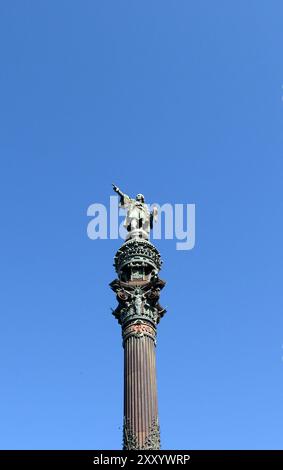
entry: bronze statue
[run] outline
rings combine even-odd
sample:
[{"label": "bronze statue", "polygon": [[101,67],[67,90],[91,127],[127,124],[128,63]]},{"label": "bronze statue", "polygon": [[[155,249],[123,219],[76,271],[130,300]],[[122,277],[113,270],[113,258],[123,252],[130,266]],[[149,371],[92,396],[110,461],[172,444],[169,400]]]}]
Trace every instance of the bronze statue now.
[{"label": "bronze statue", "polygon": [[153,208],[152,212],[150,212],[144,198],[143,194],[137,194],[136,199],[132,199],[127,195],[122,192],[117,186],[113,184],[113,188],[116,193],[120,196],[120,207],[127,209],[127,213],[124,225],[129,233],[127,239],[134,238],[141,238],[148,239],[150,230],[153,228],[153,221],[156,221],[158,212],[156,207]]}]

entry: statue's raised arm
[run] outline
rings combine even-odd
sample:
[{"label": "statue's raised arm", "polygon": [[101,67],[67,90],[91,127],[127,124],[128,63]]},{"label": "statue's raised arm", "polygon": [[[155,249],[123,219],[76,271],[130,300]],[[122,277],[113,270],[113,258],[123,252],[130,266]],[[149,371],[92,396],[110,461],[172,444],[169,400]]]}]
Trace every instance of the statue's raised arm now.
[{"label": "statue's raised arm", "polygon": [[120,188],[113,184],[112,183],[113,189],[120,197],[120,207],[124,208],[128,207],[131,202],[131,198],[127,195],[123,193],[120,189]]},{"label": "statue's raised arm", "polygon": [[124,195],[122,191],[114,184],[112,184],[113,190],[121,197],[125,196]]}]

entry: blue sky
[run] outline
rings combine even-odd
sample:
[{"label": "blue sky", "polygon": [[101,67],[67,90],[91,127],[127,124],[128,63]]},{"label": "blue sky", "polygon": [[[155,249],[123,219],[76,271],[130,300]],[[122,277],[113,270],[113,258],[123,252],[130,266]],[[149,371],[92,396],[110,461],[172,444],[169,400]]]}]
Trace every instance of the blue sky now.
[{"label": "blue sky", "polygon": [[161,298],[168,311],[159,327],[157,358],[159,403],[162,443],[164,449],[282,449],[283,404],[282,187],[283,6],[281,1],[142,1],[2,0],[0,7],[0,200],[1,208],[0,447],[8,449],[121,449],[123,359],[119,327],[110,310],[117,302],[107,284],[114,279],[113,258],[121,240],[90,240],[87,236],[87,207],[94,202],[108,204],[113,181],[131,196],[142,191],[150,202],[196,203],[196,247],[191,251],[176,251],[175,241],[156,241],[165,262],[160,276],[168,281]]}]

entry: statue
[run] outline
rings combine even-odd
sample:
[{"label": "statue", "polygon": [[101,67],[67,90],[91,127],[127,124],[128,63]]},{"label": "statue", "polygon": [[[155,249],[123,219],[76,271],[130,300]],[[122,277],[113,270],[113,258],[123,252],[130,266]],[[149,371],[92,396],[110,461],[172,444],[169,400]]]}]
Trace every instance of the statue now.
[{"label": "statue", "polygon": [[130,197],[122,192],[117,186],[113,184],[113,188],[116,193],[120,196],[120,207],[127,209],[127,213],[124,225],[129,233],[126,239],[141,238],[148,239],[150,230],[153,228],[153,222],[157,220],[157,216],[158,212],[156,207],[154,207],[152,212],[150,212],[144,198],[143,194],[138,194],[135,199],[130,198]]}]

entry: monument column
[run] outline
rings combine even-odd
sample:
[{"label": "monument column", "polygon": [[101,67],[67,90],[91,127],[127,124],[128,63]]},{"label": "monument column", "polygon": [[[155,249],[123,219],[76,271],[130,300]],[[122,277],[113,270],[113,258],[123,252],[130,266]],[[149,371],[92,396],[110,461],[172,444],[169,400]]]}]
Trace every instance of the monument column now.
[{"label": "monument column", "polygon": [[131,231],[127,240],[116,253],[114,265],[117,273],[117,278],[110,285],[117,297],[118,305],[113,314],[121,325],[124,354],[124,409],[123,446],[124,450],[149,450],[160,449],[160,433],[158,415],[156,374],[156,333],[157,325],[166,311],[159,304],[160,291],[166,283],[157,276],[162,265],[160,255],[155,246],[146,239],[139,236],[141,230],[137,231],[140,223],[134,224],[135,230]]}]

